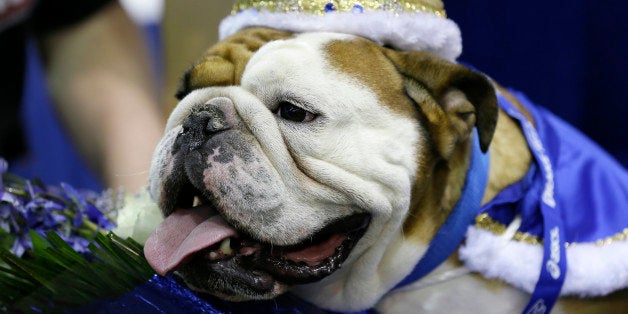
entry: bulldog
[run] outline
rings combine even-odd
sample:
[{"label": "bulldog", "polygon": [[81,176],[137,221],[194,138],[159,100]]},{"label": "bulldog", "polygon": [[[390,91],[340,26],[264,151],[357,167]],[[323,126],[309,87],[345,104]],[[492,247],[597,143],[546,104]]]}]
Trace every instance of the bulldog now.
[{"label": "bulldog", "polygon": [[[145,254],[152,267],[161,275],[176,273],[191,289],[233,301],[270,299],[289,291],[321,308],[337,311],[357,311],[371,308],[388,313],[438,312],[443,313],[480,312],[508,313],[522,311],[531,294],[498,280],[487,279],[467,269],[454,253],[410,289],[395,289],[427,252],[429,245],[462,196],[474,149],[490,156],[486,186],[478,197],[482,204],[492,201],[499,192],[524,178],[534,160],[519,123],[498,107],[496,91],[511,101],[526,116],[532,116],[514,96],[480,73],[425,52],[391,50],[359,36],[324,32],[294,33],[251,26],[216,44],[184,74],[177,96],[181,100],[169,118],[164,136],[155,153],[150,176],[150,189],[165,218],[145,244]],[[588,300],[562,298],[554,308],[556,312],[611,312],[626,308],[626,293]]]}]

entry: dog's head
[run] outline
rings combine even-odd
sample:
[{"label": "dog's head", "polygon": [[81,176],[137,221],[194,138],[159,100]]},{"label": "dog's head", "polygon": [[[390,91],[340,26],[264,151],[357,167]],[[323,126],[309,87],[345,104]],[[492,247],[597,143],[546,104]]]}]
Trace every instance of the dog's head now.
[{"label": "dog's head", "polygon": [[426,53],[393,51],[359,37],[334,33],[295,34],[263,28],[249,28],[215,45],[184,75],[178,94],[181,100],[169,119],[165,135],[155,154],[151,171],[151,191],[166,218],[146,244],[146,257],[160,274],[176,271],[191,288],[232,300],[273,298],[295,285],[320,291],[309,300],[346,298],[348,294],[365,295],[389,287],[414,265],[399,262],[402,258],[418,259],[421,252],[407,252],[408,248],[422,245],[437,226],[431,226],[443,213],[461,183],[449,174],[459,167],[462,174],[473,127],[477,127],[482,148],[486,150],[494,130],[497,113],[494,91],[486,78],[468,69]]}]

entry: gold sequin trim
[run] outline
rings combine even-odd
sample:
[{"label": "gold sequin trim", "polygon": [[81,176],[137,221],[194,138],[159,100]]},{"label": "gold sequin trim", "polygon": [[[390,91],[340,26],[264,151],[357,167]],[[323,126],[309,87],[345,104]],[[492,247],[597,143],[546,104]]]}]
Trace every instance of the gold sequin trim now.
[{"label": "gold sequin trim", "polygon": [[379,11],[388,11],[396,13],[409,13],[424,12],[433,14],[440,17],[446,17],[446,13],[441,1],[429,0],[378,0],[380,1],[368,0],[361,1],[339,0],[279,0],[271,1],[237,0],[233,7],[232,15],[242,10],[251,9],[265,10],[271,12],[283,12],[304,13],[322,15],[331,12],[356,12]]},{"label": "gold sequin trim", "polygon": [[[493,220],[488,214],[484,213],[477,216],[475,220],[475,226],[488,231],[497,235],[501,235],[507,230],[505,225]],[[596,241],[594,243],[599,246],[603,246],[608,245],[614,242],[628,240],[628,228],[624,228],[622,232],[616,234]],[[543,240],[536,236],[528,233],[517,231],[513,237],[513,240],[535,245],[543,245]],[[582,243],[566,243],[566,247],[572,247],[579,244],[584,244]]]},{"label": "gold sequin trim", "polygon": [[[497,235],[501,235],[505,232],[507,227],[505,225],[493,220],[488,214],[484,213],[477,216],[475,220],[476,227],[489,231]],[[538,237],[528,233],[518,231],[514,234],[513,239],[520,242],[523,242],[534,245],[538,245],[543,243],[543,240]]]},{"label": "gold sequin trim", "polygon": [[515,241],[523,242],[534,245],[542,245],[544,241],[537,236],[531,235],[531,234],[518,231],[517,230],[513,237]]},{"label": "gold sequin trim", "polygon": [[608,237],[604,239],[602,239],[595,241],[596,245],[601,246],[607,245],[613,242],[620,241],[624,241],[628,239],[628,228],[625,228],[622,233],[619,233],[613,236]]},{"label": "gold sequin trim", "polygon": [[495,221],[488,215],[488,214],[484,213],[477,216],[476,215],[475,221],[476,227],[489,231],[497,235],[502,235],[506,230],[506,226]]}]

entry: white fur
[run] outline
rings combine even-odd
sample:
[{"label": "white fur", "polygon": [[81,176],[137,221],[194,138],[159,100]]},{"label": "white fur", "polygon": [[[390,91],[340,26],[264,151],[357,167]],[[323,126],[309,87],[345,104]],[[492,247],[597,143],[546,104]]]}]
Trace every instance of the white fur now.
[{"label": "white fur", "polygon": [[164,135],[158,144],[156,149],[153,153],[149,175],[149,191],[152,199],[158,202],[161,198],[161,191],[163,180],[172,172],[172,156],[169,149],[164,149],[167,147],[172,147],[177,136],[180,131],[181,127],[173,129],[167,129]]},{"label": "white fur", "polygon": [[[499,278],[530,293],[534,290],[539,275],[542,262],[543,246],[514,241],[509,235],[496,235],[488,231],[474,227],[470,227],[467,233],[466,242],[459,251],[459,256],[470,269],[481,273],[488,278]],[[594,296],[603,296],[615,290],[628,286],[628,241],[616,241],[602,247],[592,243],[579,243],[568,247],[566,252],[568,264],[567,272],[561,295]]]},{"label": "white fur", "polygon": [[252,26],[262,26],[299,33],[306,32],[338,32],[365,37],[381,45],[389,45],[401,50],[410,50],[431,52],[449,60],[453,61],[462,53],[462,43],[460,31],[456,23],[451,20],[422,12],[413,13],[373,12],[356,13],[348,12],[335,12],[322,15],[275,13],[250,9],[227,17],[220,23],[220,40],[225,38],[244,28]]}]

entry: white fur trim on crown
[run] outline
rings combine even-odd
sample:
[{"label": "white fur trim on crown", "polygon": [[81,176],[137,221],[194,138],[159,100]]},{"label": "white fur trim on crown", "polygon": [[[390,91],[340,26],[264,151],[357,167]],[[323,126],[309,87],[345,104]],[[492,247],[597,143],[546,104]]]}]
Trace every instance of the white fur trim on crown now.
[{"label": "white fur trim on crown", "polygon": [[413,13],[371,12],[358,13],[348,12],[334,12],[323,15],[318,15],[298,13],[275,13],[253,9],[248,9],[227,17],[220,24],[220,39],[224,39],[242,29],[253,26],[261,26],[300,33],[307,32],[338,32],[356,35],[368,38],[381,45],[388,45],[401,50],[424,51],[434,53],[446,59],[453,61],[462,53],[462,43],[460,31],[456,23],[451,20],[422,12]]},{"label": "white fur trim on crown", "polygon": [[[488,278],[498,278],[530,293],[534,290],[539,275],[542,262],[543,246],[514,241],[507,235],[496,235],[488,231],[471,226],[467,231],[466,242],[459,250],[460,259],[465,262],[466,267],[483,275]],[[591,243],[577,243],[567,248],[567,271],[564,283],[560,295],[577,295],[582,297],[593,296],[602,296],[617,290],[628,287],[628,241],[617,241],[601,246]]]}]

